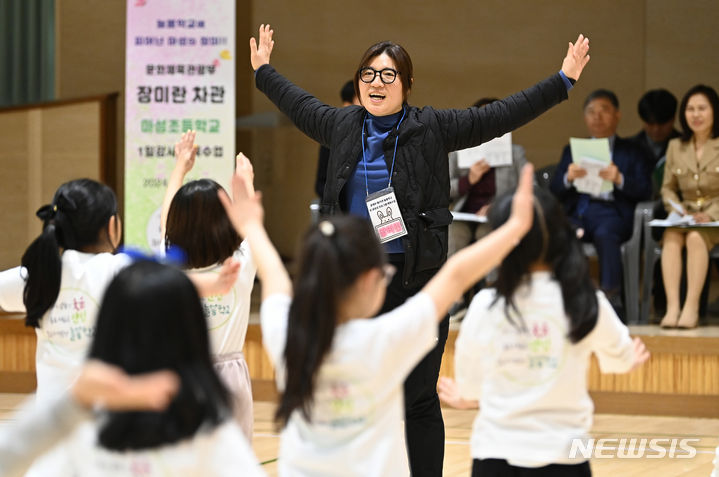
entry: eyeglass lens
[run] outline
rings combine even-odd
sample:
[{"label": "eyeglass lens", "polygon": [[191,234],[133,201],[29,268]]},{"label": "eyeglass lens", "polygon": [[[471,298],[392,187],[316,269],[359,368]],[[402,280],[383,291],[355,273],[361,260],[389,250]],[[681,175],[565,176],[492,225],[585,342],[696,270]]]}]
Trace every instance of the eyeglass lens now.
[{"label": "eyeglass lens", "polygon": [[378,73],[382,82],[386,84],[390,84],[394,82],[397,76],[397,72],[390,68],[385,68],[378,71],[371,67],[364,67],[360,72],[360,80],[366,83],[371,83],[376,77]]}]

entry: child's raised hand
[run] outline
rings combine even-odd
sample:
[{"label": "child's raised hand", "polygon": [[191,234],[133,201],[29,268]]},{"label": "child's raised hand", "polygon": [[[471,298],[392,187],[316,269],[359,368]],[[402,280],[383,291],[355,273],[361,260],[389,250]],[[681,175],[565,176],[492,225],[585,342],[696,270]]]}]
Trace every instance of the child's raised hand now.
[{"label": "child's raised hand", "polygon": [[650,358],[650,352],[646,348],[645,344],[641,340],[640,338],[636,337],[633,339],[634,355],[635,359],[631,370],[638,368],[640,366]]},{"label": "child's raised hand", "polygon": [[[261,193],[255,192],[248,179],[248,167],[251,172],[251,164],[248,165],[249,161],[244,155],[238,155],[238,166],[235,173],[232,178],[232,200],[230,200],[226,193],[222,190],[218,192],[220,200],[224,206],[230,220],[237,231],[243,237],[247,235],[247,228],[253,225],[261,225],[263,220],[264,212],[261,202]],[[246,160],[247,163],[240,163]]]},{"label": "child's raised hand", "polygon": [[235,174],[240,176],[244,180],[246,188],[251,196],[253,196],[255,192],[254,187],[254,172],[252,164],[250,160],[241,151],[236,157],[236,161]]},{"label": "child's raised hand", "polygon": [[241,263],[229,256],[223,263],[218,273],[215,273],[206,271],[202,272],[198,271],[192,272],[188,272],[187,275],[193,283],[201,297],[206,297],[218,295],[223,295],[229,292],[237,280]]},{"label": "child's raised hand", "polygon": [[521,237],[528,232],[532,225],[534,213],[533,207],[534,199],[533,189],[534,169],[531,164],[526,164],[522,169],[518,186],[513,198],[511,215],[508,222],[512,222],[521,230]]},{"label": "child's raised hand", "polygon": [[473,400],[468,400],[464,399],[460,396],[458,387],[456,383],[453,379],[445,377],[440,377],[438,381],[438,395],[441,400],[450,406],[457,409],[478,409],[478,402]]},{"label": "child's raised hand", "polygon": [[80,405],[90,408],[94,406],[99,406],[107,409],[120,411],[125,410],[150,410],[159,411],[165,409],[179,389],[179,379],[173,371],[160,371],[139,375],[129,376],[121,368],[96,360],[90,360],[84,365],[80,374],[71,389],[71,395]]},{"label": "child's raised hand", "polygon": [[188,130],[181,136],[180,141],[175,144],[175,160],[176,158],[175,168],[180,170],[184,175],[190,172],[194,165],[196,154],[199,147],[194,143],[196,135],[195,131]]},{"label": "child's raised hand", "polygon": [[228,257],[223,263],[213,287],[216,291],[216,294],[224,295],[224,294],[228,293],[235,283],[238,277],[241,266],[241,263],[237,261],[232,257]]}]

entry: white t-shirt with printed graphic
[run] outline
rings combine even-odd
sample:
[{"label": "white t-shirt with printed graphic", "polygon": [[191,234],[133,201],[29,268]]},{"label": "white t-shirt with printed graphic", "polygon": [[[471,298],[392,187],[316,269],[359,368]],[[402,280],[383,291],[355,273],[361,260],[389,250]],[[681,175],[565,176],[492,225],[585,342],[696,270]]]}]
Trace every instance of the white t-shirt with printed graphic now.
[{"label": "white t-shirt with printed graphic", "polygon": [[116,452],[103,448],[97,444],[99,427],[97,422],[88,422],[80,426],[65,445],[75,476],[80,477],[137,477],[191,476],[204,477],[237,476],[260,477],[266,475],[260,466],[241,430],[234,420],[229,420],[208,432],[199,432],[190,439],[153,449],[138,451]]},{"label": "white t-shirt with printed graphic", "polygon": [[[494,458],[505,459],[511,464],[526,467],[539,467],[550,463],[575,464],[585,461],[579,453],[575,459],[569,458],[573,438],[585,438],[592,425],[593,404],[587,390],[587,377],[590,355],[596,354],[602,373],[626,373],[634,363],[633,345],[627,328],[619,319],[603,293],[597,292],[599,311],[596,327],[580,343],[572,344],[568,339],[569,321],[564,312],[561,285],[547,272],[534,272],[529,283],[520,286],[514,296],[514,301],[528,332],[521,332],[506,319],[505,301],[500,297],[494,305],[495,289],[485,289],[476,295],[462,323],[455,347],[455,372],[460,395],[467,399],[479,399],[480,410],[474,422],[471,443],[472,457],[476,459]],[[515,313],[511,316],[519,323]]]},{"label": "white t-shirt with printed graphic", "polygon": [[[241,351],[244,345],[249,319],[251,295],[257,268],[252,256],[248,241],[243,241],[233,255],[234,259],[240,263],[240,269],[237,281],[229,292],[223,295],[217,295],[201,298],[202,304],[207,321],[212,355],[217,356]],[[223,264],[216,264],[207,267],[191,269],[187,271],[193,273],[204,272],[219,272]],[[165,242],[163,241],[160,248],[161,254],[165,254]]]},{"label": "white t-shirt with printed graphic", "polygon": [[[354,319],[337,326],[331,349],[323,361],[317,377],[310,423],[296,409],[281,436],[279,463],[280,474],[284,476],[408,476],[409,472],[402,422],[404,418],[403,382],[412,369],[436,345],[438,328],[434,303],[428,295],[420,293],[401,306],[374,319]],[[261,308],[263,342],[275,366],[278,388],[284,388],[284,358],[290,297],[278,294],[265,298]]]},{"label": "white t-shirt with printed graphic", "polygon": [[[252,256],[248,241],[243,241],[232,257],[241,264],[237,281],[229,292],[223,295],[219,295],[202,298],[202,303],[207,321],[212,355],[217,356],[242,351],[246,336],[249,319],[251,295],[257,268]],[[190,270],[193,272],[220,271],[221,263],[209,267]]]},{"label": "white t-shirt with printed graphic", "polygon": [[[109,253],[92,254],[79,252],[75,250],[67,250],[62,255],[62,269],[60,290],[56,303],[40,320],[40,327],[35,329],[37,337],[36,364],[37,386],[36,399],[39,404],[49,403],[58,395],[68,389],[76,377],[85,358],[94,334],[96,318],[102,298],[109,283],[120,270],[131,263],[131,258],[123,254],[114,255]],[[0,272],[0,308],[7,311],[24,312],[23,294],[26,272],[22,266]]]}]

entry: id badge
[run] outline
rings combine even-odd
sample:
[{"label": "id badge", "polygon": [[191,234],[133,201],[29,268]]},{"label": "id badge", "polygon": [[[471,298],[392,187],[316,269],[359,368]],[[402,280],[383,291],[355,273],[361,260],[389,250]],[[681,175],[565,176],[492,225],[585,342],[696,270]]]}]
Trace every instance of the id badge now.
[{"label": "id badge", "polygon": [[392,186],[371,194],[366,199],[366,204],[372,224],[381,243],[384,243],[408,234]]}]

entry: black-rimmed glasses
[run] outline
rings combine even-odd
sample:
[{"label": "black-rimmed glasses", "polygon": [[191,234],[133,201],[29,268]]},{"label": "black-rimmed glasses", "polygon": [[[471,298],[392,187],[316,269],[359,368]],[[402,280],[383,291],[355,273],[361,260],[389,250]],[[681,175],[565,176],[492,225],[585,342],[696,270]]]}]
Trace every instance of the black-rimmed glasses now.
[{"label": "black-rimmed glasses", "polygon": [[396,70],[392,68],[385,68],[378,70],[368,66],[360,69],[359,74],[359,78],[362,82],[367,83],[372,83],[378,74],[383,84],[390,84],[394,82],[396,78],[400,73]]}]

